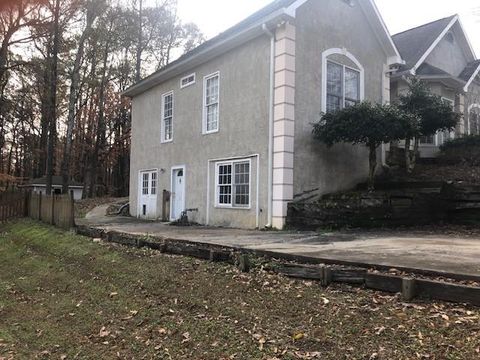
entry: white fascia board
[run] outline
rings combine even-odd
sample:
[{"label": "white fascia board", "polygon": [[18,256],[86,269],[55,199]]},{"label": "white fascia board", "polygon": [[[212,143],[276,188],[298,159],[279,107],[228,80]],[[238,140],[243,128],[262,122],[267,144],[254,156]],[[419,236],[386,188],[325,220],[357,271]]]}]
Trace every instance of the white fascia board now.
[{"label": "white fascia board", "polygon": [[[392,60],[397,62],[394,63],[404,64],[406,62],[404,61],[403,61],[399,52],[385,23],[381,14],[374,0],[369,0],[369,2],[374,11],[376,16],[380,23],[387,38],[389,43],[395,54]],[[360,3],[362,3],[361,0]]]},{"label": "white fascia board", "polygon": [[262,27],[263,24],[270,24],[290,17],[287,13],[285,7],[272,13],[256,22],[247,28],[235,33],[230,36],[207,47],[198,53],[187,57],[183,60],[158,72],[151,75],[123,92],[122,95],[128,97],[134,97],[171,78],[180,75],[184,72],[202,64],[246,42],[264,34]]},{"label": "white fascia board", "polygon": [[455,15],[450,22],[444,29],[441,33],[430,46],[414,66],[414,67],[411,69],[416,71],[424,62],[426,59],[428,57],[438,44],[452,27],[459,19],[458,15]]},{"label": "white fascia board", "polygon": [[296,16],[296,10],[308,1],[310,0],[297,0],[287,8],[285,9],[285,13],[293,18],[297,17]]},{"label": "white fascia board", "polygon": [[479,64],[476,70],[467,82],[464,88],[464,91],[467,92],[470,85],[474,80],[476,77],[480,72],[480,64]]},{"label": "white fascia board", "polygon": [[464,36],[467,44],[472,55],[474,59],[476,59],[476,55],[473,47],[462,23],[460,17],[458,17],[458,22]]}]

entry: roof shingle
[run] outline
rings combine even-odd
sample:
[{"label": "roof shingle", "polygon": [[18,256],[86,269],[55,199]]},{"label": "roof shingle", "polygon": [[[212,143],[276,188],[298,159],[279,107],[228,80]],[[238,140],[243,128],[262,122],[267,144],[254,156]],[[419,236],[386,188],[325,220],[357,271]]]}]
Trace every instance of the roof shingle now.
[{"label": "roof shingle", "polygon": [[403,32],[393,35],[392,38],[403,59],[404,59],[406,63],[402,68],[402,70],[408,70],[413,68],[446,27],[453,19],[457,15],[452,15],[452,16],[437,20]]}]

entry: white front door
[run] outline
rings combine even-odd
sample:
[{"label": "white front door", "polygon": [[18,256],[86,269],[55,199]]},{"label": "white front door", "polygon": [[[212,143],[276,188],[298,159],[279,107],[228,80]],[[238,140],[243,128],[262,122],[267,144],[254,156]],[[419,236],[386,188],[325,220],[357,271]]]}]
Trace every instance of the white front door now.
[{"label": "white front door", "polygon": [[185,172],[183,168],[172,169],[172,180],[171,203],[171,221],[176,220],[180,218],[182,213],[185,209],[185,176],[184,172]]},{"label": "white front door", "polygon": [[157,171],[141,171],[139,177],[139,196],[138,217],[146,219],[157,219]]}]

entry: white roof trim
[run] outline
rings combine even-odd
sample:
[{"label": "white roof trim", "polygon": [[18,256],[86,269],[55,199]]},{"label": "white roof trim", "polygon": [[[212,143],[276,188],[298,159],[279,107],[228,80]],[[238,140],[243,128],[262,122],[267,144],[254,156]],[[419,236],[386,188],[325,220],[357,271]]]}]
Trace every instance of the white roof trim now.
[{"label": "white roof trim", "polygon": [[[375,0],[368,0],[373,11],[380,24],[380,25],[383,30],[385,35],[388,40],[388,44],[391,49],[389,50],[393,50],[394,56],[388,56],[389,65],[396,64],[401,64],[405,63],[402,59],[400,54],[397,48],[392,39],[391,35],[388,30],[384,21],[374,1]],[[296,17],[296,10],[310,0],[297,0],[284,11],[292,17]],[[364,6],[363,0],[358,1],[361,8],[365,11]],[[378,40],[382,43],[385,43],[385,41],[379,38]],[[378,34],[374,31],[376,35]],[[368,21],[368,15],[367,18]]]},{"label": "white roof trim", "polygon": [[224,39],[214,43],[195,54],[187,57],[163,70],[158,71],[143,79],[139,82],[133,85],[122,93],[123,96],[134,97],[169,79],[179,75],[184,71],[188,71],[205,62],[254,38],[263,34],[262,25],[266,23],[274,23],[289,16],[286,12],[286,8],[282,8],[271,13],[260,19],[243,30],[236,32]]},{"label": "white roof trim", "polygon": [[442,32],[437,38],[430,46],[427,50],[413,67],[412,70],[415,71],[423,64],[426,59],[431,53],[447,33],[452,27],[459,19],[458,15],[455,15],[448,25],[446,26]]},{"label": "white roof trim", "polygon": [[463,33],[470,50],[474,58],[476,59],[476,55],[473,47],[467,34],[461,21],[460,17],[458,17],[458,22],[461,29]]},{"label": "white roof trim", "polygon": [[[46,184],[27,184],[23,186],[30,187],[46,187]],[[84,186],[73,185],[69,185],[69,188],[74,188],[83,189]],[[62,187],[62,185],[54,184],[52,184],[52,187]]]},{"label": "white roof trim", "polygon": [[476,70],[471,77],[467,82],[464,88],[464,91],[467,92],[470,85],[476,77],[480,72],[480,64],[479,64]]},{"label": "white roof trim", "polygon": [[402,63],[404,63],[398,50],[387,27],[381,14],[374,0],[369,0],[370,3],[375,12],[375,13],[381,24],[384,31],[387,36],[391,46],[392,46],[398,59],[400,59]]},{"label": "white roof trim", "polygon": [[287,8],[286,8],[285,12],[292,17],[295,17],[296,15],[296,10],[301,6],[310,0],[298,0],[293,3]]}]

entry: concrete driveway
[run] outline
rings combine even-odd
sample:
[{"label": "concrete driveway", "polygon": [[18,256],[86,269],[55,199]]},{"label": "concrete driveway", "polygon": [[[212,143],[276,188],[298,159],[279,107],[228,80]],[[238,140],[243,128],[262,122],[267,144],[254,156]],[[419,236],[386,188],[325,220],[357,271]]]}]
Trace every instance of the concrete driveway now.
[{"label": "concrete driveway", "polygon": [[106,206],[102,206],[88,214],[86,219],[77,219],[77,224],[86,225],[138,235],[142,234],[210,244],[283,253],[335,261],[378,265],[396,268],[409,268],[446,273],[480,277],[480,231],[473,235],[464,232],[444,234],[440,231],[415,231],[403,230],[387,231],[383,230],[361,231],[340,231],[320,233],[314,232],[262,231],[204,227],[179,227],[157,222],[148,222],[126,217],[104,217]]}]

